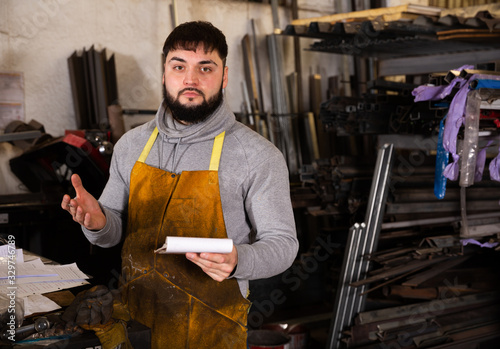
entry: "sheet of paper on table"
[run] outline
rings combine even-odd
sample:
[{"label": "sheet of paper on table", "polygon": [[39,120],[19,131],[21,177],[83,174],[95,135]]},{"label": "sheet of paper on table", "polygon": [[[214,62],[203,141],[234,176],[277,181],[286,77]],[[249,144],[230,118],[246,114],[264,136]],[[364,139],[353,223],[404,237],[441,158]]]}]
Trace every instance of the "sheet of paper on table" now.
[{"label": "sheet of paper on table", "polygon": [[[44,264],[40,258],[32,259],[26,262],[19,262],[17,259],[15,263],[9,263],[9,255],[6,251],[6,246],[0,246],[0,257],[4,252],[8,258],[0,258],[0,293],[6,294],[10,291],[15,290],[16,297],[21,298],[31,295],[47,293],[75,287],[88,284],[88,276],[81,271],[75,263],[63,265]],[[15,278],[11,278],[14,274]]]}]

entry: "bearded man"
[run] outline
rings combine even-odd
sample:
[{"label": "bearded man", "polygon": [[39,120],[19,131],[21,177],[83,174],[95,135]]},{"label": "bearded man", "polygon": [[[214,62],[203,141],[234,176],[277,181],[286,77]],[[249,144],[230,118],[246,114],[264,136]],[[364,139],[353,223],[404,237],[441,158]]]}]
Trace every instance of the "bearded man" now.
[{"label": "bearded man", "polygon": [[[228,83],[228,68],[226,64],[228,49],[224,34],[210,23],[197,21],[182,24],[172,31],[164,43],[163,101],[154,120],[131,130],[121,137],[115,146],[111,163],[109,180],[98,201],[84,189],[78,174],[71,177],[77,197],[63,196],[62,205],[82,227],[83,232],[90,242],[102,247],[111,247],[124,240],[122,254],[123,298],[133,318],[152,329],[152,348],[246,348],[249,280],[267,278],[284,272],[293,262],[299,250],[290,196],[289,175],[283,155],[272,143],[238,121],[227,105],[223,92]],[[162,246],[167,236],[214,238],[229,238],[233,240],[233,250],[227,253],[154,254],[155,250]]]}]

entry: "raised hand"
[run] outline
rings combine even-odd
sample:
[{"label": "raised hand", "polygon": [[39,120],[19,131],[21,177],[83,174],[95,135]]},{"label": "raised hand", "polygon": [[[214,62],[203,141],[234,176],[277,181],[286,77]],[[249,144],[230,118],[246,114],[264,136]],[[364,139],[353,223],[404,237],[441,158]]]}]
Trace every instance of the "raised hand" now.
[{"label": "raised hand", "polygon": [[79,223],[89,230],[100,230],[106,225],[106,218],[99,205],[98,201],[89,193],[85,189],[82,184],[81,178],[76,174],[72,174],[71,181],[76,193],[76,197],[72,199],[68,194],[64,195],[62,200],[61,207],[72,215],[74,221]]}]

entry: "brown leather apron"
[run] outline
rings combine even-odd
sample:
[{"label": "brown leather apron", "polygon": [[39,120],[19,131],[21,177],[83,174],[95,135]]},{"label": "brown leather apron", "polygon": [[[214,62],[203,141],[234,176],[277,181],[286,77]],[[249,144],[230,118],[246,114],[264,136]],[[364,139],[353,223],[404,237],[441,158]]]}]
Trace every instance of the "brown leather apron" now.
[{"label": "brown leather apron", "polygon": [[198,266],[186,259],[185,255],[155,254],[154,250],[162,246],[167,236],[227,238],[221,203],[217,171],[224,138],[224,132],[215,138],[209,171],[185,171],[178,175],[144,164],[158,133],[156,128],[132,170],[128,211],[128,229],[122,252],[122,273],[125,281],[124,298],[134,319],[150,327],[152,331],[152,348],[246,348],[246,329],[249,301],[242,297],[236,279],[229,279],[218,282],[209,277]]}]

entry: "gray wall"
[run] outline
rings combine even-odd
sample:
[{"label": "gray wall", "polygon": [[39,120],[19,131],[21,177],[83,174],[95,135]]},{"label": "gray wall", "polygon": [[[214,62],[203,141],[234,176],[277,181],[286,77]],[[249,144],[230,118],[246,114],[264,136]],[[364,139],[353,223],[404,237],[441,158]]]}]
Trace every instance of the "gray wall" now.
[{"label": "gray wall", "polygon": [[[73,109],[67,64],[67,58],[75,51],[95,45],[96,49],[106,48],[108,56],[115,53],[120,103],[124,108],[157,109],[161,96],[161,46],[172,28],[171,1],[147,0],[0,0],[0,71],[23,72],[25,84],[25,122],[35,119],[45,125],[46,131],[54,136],[62,135],[66,129],[74,129],[76,125]],[[241,46],[241,40],[245,34],[251,34],[251,19],[255,20],[258,47],[265,94],[266,109],[271,107],[270,96],[270,77],[265,36],[273,32],[271,6],[243,1],[197,0],[177,0],[177,23],[193,20],[209,20],[226,34],[230,50],[228,59],[229,73],[229,85],[226,92],[233,111],[240,112],[243,99],[241,84],[244,79]],[[308,74],[310,70],[334,75],[338,58],[333,55],[303,52],[303,71]],[[312,8],[316,11],[300,10],[300,17],[305,18],[333,13],[333,0],[316,1],[302,1],[301,8]],[[294,70],[293,63],[292,39],[286,39],[285,72],[289,73]],[[280,8],[280,26],[283,30],[291,20],[291,13],[289,9]],[[301,47],[307,47],[312,41],[301,39]]]}]

